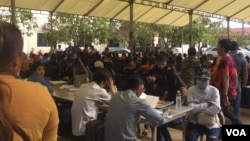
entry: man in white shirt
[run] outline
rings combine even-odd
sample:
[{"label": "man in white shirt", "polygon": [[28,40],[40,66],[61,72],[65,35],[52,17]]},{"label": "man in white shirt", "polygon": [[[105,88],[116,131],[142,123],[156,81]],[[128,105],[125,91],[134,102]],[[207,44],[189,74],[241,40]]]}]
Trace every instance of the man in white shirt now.
[{"label": "man in white shirt", "polygon": [[[97,119],[99,108],[99,106],[103,103],[109,103],[110,100],[112,95],[114,94],[116,90],[114,86],[112,76],[109,70],[105,69],[100,69],[96,71],[95,72],[93,76],[93,82],[84,84],[81,85],[75,98],[73,102],[71,110],[72,122],[72,130],[73,134],[81,139],[84,138],[86,127],[87,122],[93,120]],[[104,88],[108,85],[109,91],[109,92]]]}]

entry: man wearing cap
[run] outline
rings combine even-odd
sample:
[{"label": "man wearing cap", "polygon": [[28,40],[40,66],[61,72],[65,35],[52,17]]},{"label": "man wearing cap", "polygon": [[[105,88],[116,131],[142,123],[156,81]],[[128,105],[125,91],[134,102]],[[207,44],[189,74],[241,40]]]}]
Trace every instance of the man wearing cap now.
[{"label": "man wearing cap", "polygon": [[[217,141],[219,140],[220,130],[221,125],[220,122],[218,115],[221,109],[220,104],[220,97],[219,92],[217,88],[209,84],[210,76],[208,69],[204,68],[200,68],[197,72],[196,85],[194,86],[189,87],[187,94],[187,100],[188,106],[192,107],[193,109],[190,114],[189,117],[190,117],[187,126],[186,141],[197,141],[200,135],[201,135],[205,134],[208,141],[209,140]],[[207,114],[212,115],[216,118],[216,122],[210,125],[204,125],[198,122],[197,117],[199,113],[203,113]]]}]

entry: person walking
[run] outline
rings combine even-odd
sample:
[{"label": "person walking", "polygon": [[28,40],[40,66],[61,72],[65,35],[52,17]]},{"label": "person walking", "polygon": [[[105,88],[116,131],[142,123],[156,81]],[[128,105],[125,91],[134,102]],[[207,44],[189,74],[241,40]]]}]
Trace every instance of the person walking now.
[{"label": "person walking", "polygon": [[222,58],[218,67],[215,85],[219,90],[221,98],[221,102],[222,110],[225,116],[229,118],[231,120],[232,124],[242,124],[239,118],[238,118],[230,111],[229,110],[229,106],[234,105],[235,103],[236,98],[237,94],[238,78],[237,70],[235,62],[231,55],[229,55],[229,50],[231,46],[231,41],[227,39],[222,39],[218,41],[217,47],[217,51],[219,55],[221,55]]}]

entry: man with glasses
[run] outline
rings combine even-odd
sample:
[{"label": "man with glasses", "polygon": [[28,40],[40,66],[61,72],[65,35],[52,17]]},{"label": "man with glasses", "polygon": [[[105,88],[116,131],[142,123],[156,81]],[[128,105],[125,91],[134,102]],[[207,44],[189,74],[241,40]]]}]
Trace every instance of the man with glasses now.
[{"label": "man with glasses", "polygon": [[138,75],[132,75],[129,79],[127,85],[127,90],[118,92],[118,93],[111,98],[110,105],[108,111],[106,115],[105,132],[105,140],[108,141],[120,141],[124,140],[129,141],[133,141],[137,140],[136,133],[138,122],[141,116],[145,117],[147,121],[149,121],[151,124],[156,126],[165,124],[167,122],[167,118],[170,111],[169,109],[165,109],[161,114],[154,109],[144,100],[139,98],[142,93],[145,89],[144,88],[144,80]]}]

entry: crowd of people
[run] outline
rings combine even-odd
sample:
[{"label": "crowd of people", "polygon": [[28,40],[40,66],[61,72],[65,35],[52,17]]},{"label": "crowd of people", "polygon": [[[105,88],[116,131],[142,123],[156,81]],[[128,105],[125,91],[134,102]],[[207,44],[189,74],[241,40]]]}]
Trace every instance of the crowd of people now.
[{"label": "crowd of people", "polygon": [[[157,126],[157,141],[173,141],[167,127],[178,126],[183,120],[177,119],[169,123],[166,118],[172,113],[169,109],[164,109],[162,113],[157,112],[144,100],[139,98],[143,92],[149,95],[158,96],[160,101],[175,101],[177,91],[181,92],[183,100],[183,105],[189,106],[193,108],[188,120],[186,138],[187,141],[197,141],[199,136],[205,134],[208,140],[218,141],[220,137],[220,131],[222,122],[219,116],[220,111],[231,120],[232,124],[243,124],[240,119],[241,90],[249,84],[249,58],[237,51],[239,46],[237,42],[226,39],[219,40],[217,46],[218,56],[212,63],[204,56],[197,58],[197,53],[195,48],[191,47],[188,50],[188,54],[185,58],[180,54],[176,55],[171,52],[150,52],[149,50],[143,53],[135,54],[133,59],[129,54],[124,53],[120,56],[116,53],[109,51],[108,46],[101,54],[90,45],[81,50],[71,46],[63,51],[59,45],[53,53],[25,54],[22,50],[23,42],[20,31],[15,26],[5,22],[0,22],[0,132],[0,140],[10,141],[57,140],[58,125],[59,121],[57,108],[53,100],[52,95],[54,91],[49,81],[52,80],[63,80],[68,82],[68,84],[74,84],[75,74],[87,74],[89,83],[81,84],[73,102],[71,109],[72,127],[72,133],[79,140],[85,140],[86,124],[90,121],[98,118],[99,106],[104,103],[109,105],[106,116],[105,137],[106,141],[137,140],[138,121],[140,116],[144,116],[151,124],[145,124],[143,132],[146,136],[149,127],[153,125]],[[217,121],[211,125],[205,125],[196,120],[199,113],[203,113],[215,116]],[[229,110],[229,106],[233,106],[233,112]]]}]

